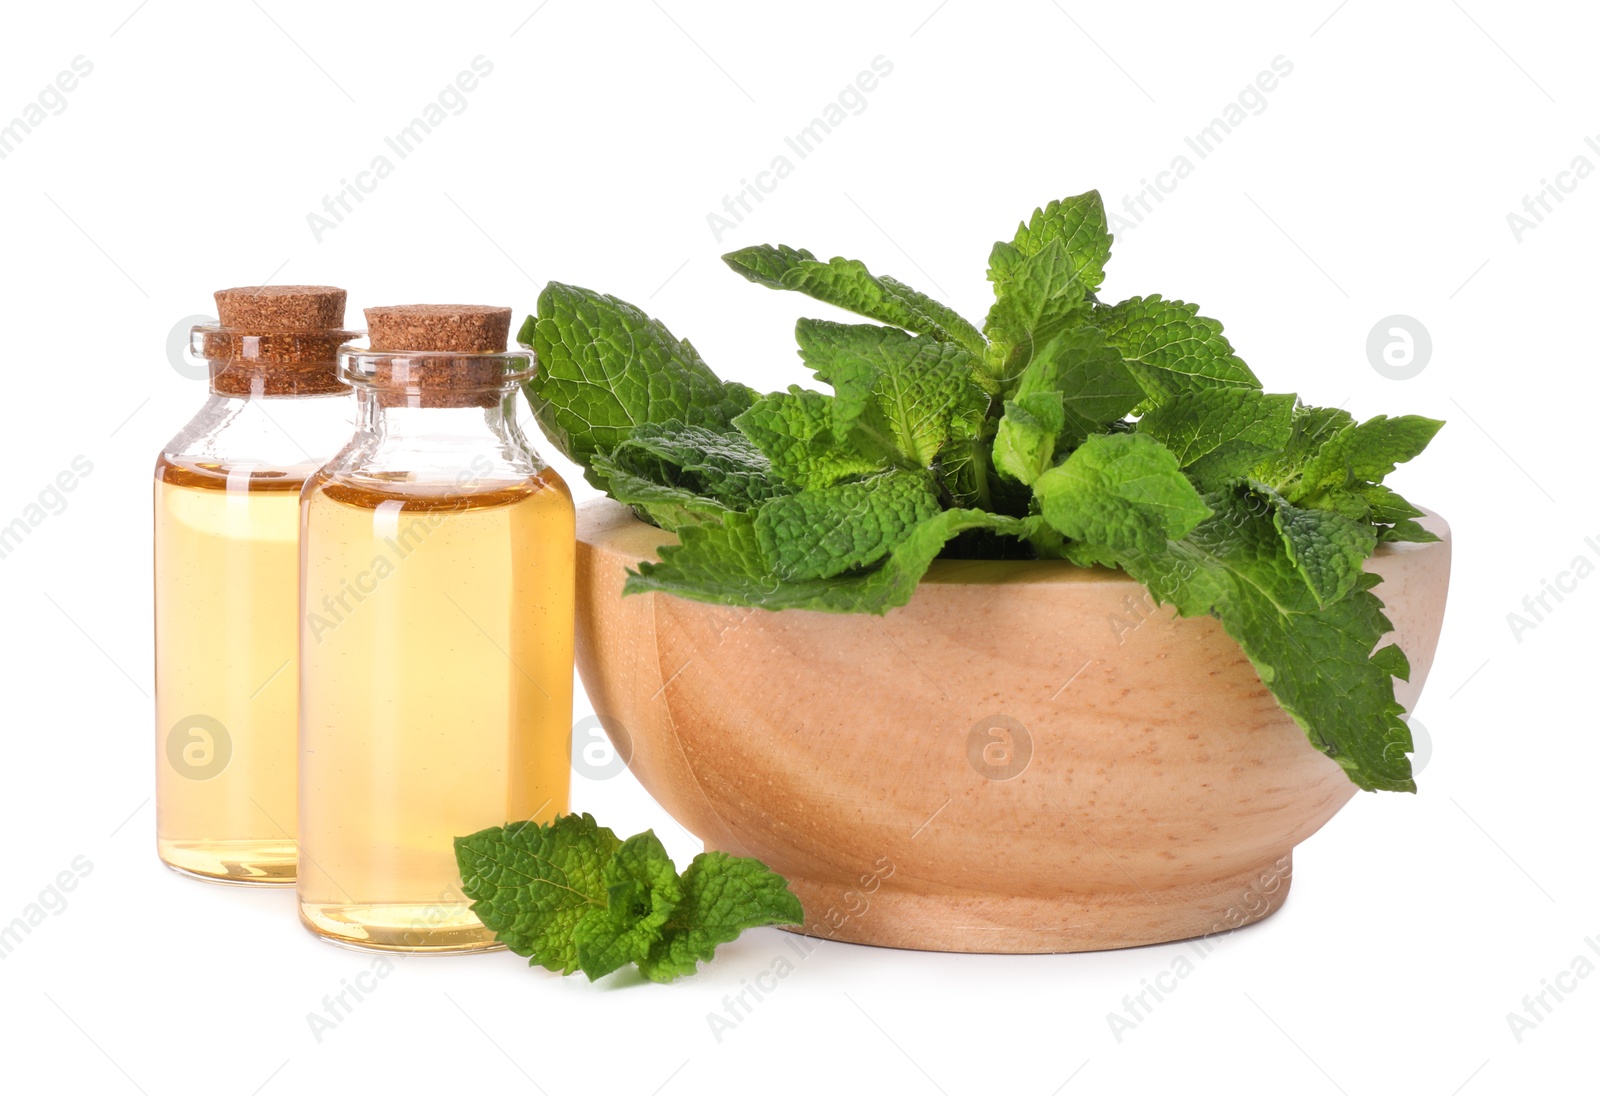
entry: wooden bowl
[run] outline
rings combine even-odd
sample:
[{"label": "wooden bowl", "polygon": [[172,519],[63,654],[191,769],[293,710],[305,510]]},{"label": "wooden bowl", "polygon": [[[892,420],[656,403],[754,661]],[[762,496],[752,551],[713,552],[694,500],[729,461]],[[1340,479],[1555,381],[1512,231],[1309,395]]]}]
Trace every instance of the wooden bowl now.
[{"label": "wooden bowl", "polygon": [[[648,792],[709,848],[761,859],[787,877],[806,910],[806,934],[864,943],[931,950],[1026,953],[1108,949],[1208,935],[1260,919],[1280,907],[1290,886],[1291,849],[1321,827],[1356,791],[1337,764],[1313,748],[1271,695],[1233,640],[1210,618],[1178,619],[1124,574],[1051,561],[937,561],[909,604],[882,617],[721,607],[660,594],[621,596],[626,571],[675,539],[604,498],[581,508],[578,521],[577,662],[596,713]],[[1451,552],[1448,525],[1432,514],[1422,520],[1442,541],[1382,547],[1368,566],[1385,577],[1377,589],[1413,670],[1396,694],[1409,711],[1430,669],[1444,613]]]}]

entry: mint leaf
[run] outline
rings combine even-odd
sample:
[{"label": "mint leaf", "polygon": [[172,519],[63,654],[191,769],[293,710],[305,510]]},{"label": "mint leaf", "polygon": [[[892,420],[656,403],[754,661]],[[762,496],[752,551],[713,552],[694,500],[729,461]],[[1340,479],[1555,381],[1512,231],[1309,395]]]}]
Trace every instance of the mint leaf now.
[{"label": "mint leaf", "polygon": [[472,912],[511,950],[553,971],[569,974],[579,968],[579,958],[572,936],[583,917],[608,905],[605,866],[623,842],[588,814],[562,816],[546,825],[529,822],[514,823],[456,839],[454,844],[465,895],[472,901]]},{"label": "mint leaf", "polygon": [[1372,525],[1332,510],[1298,508],[1269,490],[1267,496],[1273,507],[1273,522],[1281,536],[1290,560],[1307,584],[1320,606],[1325,607],[1349,594],[1364,579],[1364,562],[1376,546],[1376,535]]},{"label": "mint leaf", "polygon": [[972,383],[973,356],[959,345],[882,326],[844,324],[802,318],[795,327],[801,357],[820,379],[834,386],[835,434],[860,430],[881,449],[896,453],[909,465],[929,468],[954,432],[970,437],[988,402]]},{"label": "mint leaf", "polygon": [[1410,460],[1420,453],[1443,425],[1442,421],[1416,416],[1389,417],[1380,415],[1357,425],[1347,425],[1323,443],[1301,472],[1299,490],[1304,494],[1319,489],[1346,487],[1364,481],[1378,481],[1395,470],[1397,464]]},{"label": "mint leaf", "polygon": [[730,507],[719,501],[687,488],[662,484],[638,474],[602,455],[595,455],[590,466],[608,483],[608,492],[612,498],[632,508],[637,517],[668,531],[675,531],[685,525],[698,523],[728,511]]},{"label": "mint leaf", "polygon": [[782,580],[769,567],[751,514],[730,514],[715,524],[687,527],[680,532],[680,544],[661,547],[660,562],[642,562],[625,582],[624,593],[660,592],[711,603],[777,610],[799,608],[839,612],[868,612],[880,614],[909,601],[923,575],[951,538],[963,532],[985,530],[1008,537],[1026,539],[1040,531],[1040,518],[1018,519],[971,509],[944,510],[911,528],[876,569],[826,579]]},{"label": "mint leaf", "polygon": [[1343,411],[1297,406],[1291,436],[1283,450],[1262,462],[1253,473],[1254,478],[1297,507],[1340,514],[1374,535],[1366,554],[1377,543],[1400,541],[1426,542],[1439,539],[1412,519],[1422,512],[1379,480],[1422,451],[1443,424],[1420,416],[1378,417],[1359,424]]},{"label": "mint leaf", "polygon": [[1189,467],[1200,459],[1228,446],[1242,446],[1259,453],[1281,449],[1289,440],[1296,398],[1292,395],[1271,395],[1245,388],[1210,388],[1176,394],[1140,418],[1137,431],[1154,436],[1173,452],[1183,467]]},{"label": "mint leaf", "polygon": [[1107,343],[1120,351],[1133,374],[1153,401],[1159,402],[1172,394],[1210,387],[1238,387],[1258,389],[1262,386],[1247,366],[1234,354],[1219,322],[1198,315],[1198,306],[1153,295],[1131,298],[1113,306],[1095,305],[1091,322],[1105,332]]},{"label": "mint leaf", "polygon": [[857,260],[836,257],[826,262],[801,262],[785,274],[784,286],[840,308],[908,330],[933,334],[937,327],[874,277],[863,263]]},{"label": "mint leaf", "polygon": [[1174,394],[1144,415],[1138,422],[1137,431],[1152,435],[1172,450],[1200,490],[1212,490],[1245,480],[1253,466],[1286,445],[1291,434],[1296,398],[1292,395],[1270,395],[1247,388],[1208,388]]},{"label": "mint leaf", "polygon": [[576,927],[572,936],[580,967],[592,982],[630,963],[643,963],[663,934],[663,928],[683,897],[683,888],[671,859],[651,830],[623,841],[605,867],[604,878],[607,888],[607,904],[604,910],[592,910]]},{"label": "mint leaf", "polygon": [[1065,429],[1067,420],[1062,393],[1046,390],[1022,394],[1004,403],[1004,414],[998,425],[993,447],[994,467],[1024,484],[1031,484],[1053,465],[1058,440]]},{"label": "mint leaf", "polygon": [[1382,671],[1399,680],[1409,681],[1410,677],[1409,661],[1401,648],[1393,644],[1389,644],[1374,652],[1370,661]]},{"label": "mint leaf", "polygon": [[1411,504],[1391,488],[1380,483],[1362,485],[1357,491],[1368,505],[1370,519],[1375,523],[1390,524],[1421,516],[1423,511]]},{"label": "mint leaf", "polygon": [[943,336],[960,344],[974,354],[982,356],[987,342],[980,331],[951,308],[890,276],[879,276],[878,280],[890,293],[904,301],[916,313],[932,323],[910,329],[937,336],[943,331]]},{"label": "mint leaf", "polygon": [[985,332],[991,339],[1016,346],[1033,341],[1035,334],[1076,315],[1087,315],[1087,287],[1061,241],[1052,240],[1039,250],[1009,261],[1005,280],[996,284],[996,301],[986,317]]},{"label": "mint leaf", "polygon": [[1018,267],[1027,256],[1013,244],[998,240],[991,249],[987,276],[997,295],[1015,276]]},{"label": "mint leaf", "polygon": [[1434,533],[1428,530],[1413,519],[1402,519],[1381,533],[1378,538],[1381,543],[1398,542],[1437,542],[1440,538]]},{"label": "mint leaf", "polygon": [[1181,470],[1175,455],[1148,435],[1134,433],[1092,436],[1060,465],[1042,475],[1033,486],[1046,521],[1067,537],[1116,550],[1161,551],[1168,540],[1181,538],[1212,513]]},{"label": "mint leaf", "polygon": [[1422,452],[1443,425],[1443,421],[1415,415],[1392,417],[1380,415],[1363,422],[1352,431],[1353,441],[1349,455],[1351,476],[1356,480],[1379,481],[1394,471],[1398,464],[1410,461]]},{"label": "mint leaf", "polygon": [[698,854],[681,876],[682,898],[646,958],[638,966],[651,981],[663,982],[694,973],[699,962],[710,962],[718,945],[732,941],[748,928],[772,924],[802,924],[804,917],[803,909],[782,878],[756,859],[734,857],[718,850]]},{"label": "mint leaf", "polygon": [[914,526],[939,512],[939,500],[926,473],[893,471],[864,480],[775,499],[757,512],[755,526],[762,550],[775,575],[784,582],[800,579],[827,578],[881,559]]},{"label": "mint leaf", "polygon": [[1041,250],[1011,262],[1005,282],[995,282],[996,300],[986,317],[984,329],[991,342],[977,379],[991,393],[1010,393],[1020,374],[1042,344],[1063,328],[1071,326],[1088,317],[1087,288],[1060,240],[1050,240]]},{"label": "mint leaf", "polygon": [[[993,421],[980,411],[972,417],[975,429],[968,431],[965,417],[953,419],[951,441],[941,452],[935,468],[943,505],[957,509],[976,508],[1004,514],[1021,514],[1027,511],[1027,498],[1008,499],[1002,483],[992,475]],[[974,387],[974,392],[979,392],[986,412],[988,400]]]},{"label": "mint leaf", "polygon": [[806,264],[818,262],[809,250],[792,248],[786,245],[771,245],[761,244],[722,255],[724,263],[751,282],[771,289],[783,290],[791,287],[785,283],[784,276]]},{"label": "mint leaf", "polygon": [[715,431],[670,420],[663,424],[643,424],[609,454],[592,457],[592,466],[606,476],[612,497],[641,511],[656,524],[669,530],[730,510],[747,510],[788,492],[784,485],[774,480],[769,462],[744,436],[731,430]]},{"label": "mint leaf", "polygon": [[961,343],[975,352],[981,352],[983,338],[972,325],[952,310],[895,279],[874,277],[861,261],[837,257],[822,263],[810,251],[782,246],[758,245],[723,255],[724,262],[747,279],[768,288],[794,290],[840,308],[911,331]]},{"label": "mint leaf", "polygon": [[1021,398],[1043,390],[1061,394],[1065,419],[1062,440],[1073,445],[1089,435],[1104,432],[1109,424],[1126,414],[1141,400],[1143,392],[1117,351],[1105,343],[1103,333],[1092,327],[1080,327],[1059,332],[1038,349],[1019,379],[1016,393]]},{"label": "mint leaf", "polygon": [[1034,211],[1028,222],[1020,225],[1011,245],[1023,256],[1036,254],[1053,242],[1060,242],[1077,279],[1090,294],[1098,289],[1104,277],[1104,267],[1110,256],[1112,241],[1102,200],[1098,191],[1092,190],[1083,194],[1054,201]]},{"label": "mint leaf", "polygon": [[788,391],[762,397],[734,420],[734,425],[767,459],[774,475],[785,483],[804,489],[825,488],[843,479],[883,469],[891,456],[876,443],[859,437],[847,422],[842,432],[835,429],[836,420],[847,417],[834,414],[835,398],[792,385]]},{"label": "mint leaf", "polygon": [[1117,351],[1105,345],[1101,332],[1088,326],[1061,330],[1034,353],[1018,380],[1014,400],[1007,401],[994,443],[996,469],[1026,484],[1032,483],[1052,464],[1057,451],[1079,444],[1091,434],[1098,434],[1133,408],[1144,395]]},{"label": "mint leaf", "polygon": [[1235,488],[1205,497],[1214,514],[1183,538],[1156,549],[1115,550],[1116,561],[1148,588],[1158,601],[1174,605],[1181,616],[1214,615],[1241,647],[1286,712],[1305,730],[1312,744],[1339,763],[1353,782],[1363,789],[1416,791],[1406,756],[1413,746],[1401,706],[1394,698],[1391,676],[1404,666],[1404,654],[1373,650],[1391,626],[1371,588],[1380,580],[1365,574],[1350,595],[1327,606],[1319,605],[1309,586],[1285,552],[1268,504],[1244,488]]},{"label": "mint leaf", "polygon": [[[676,420],[692,426],[724,427],[751,403],[752,393],[742,385],[726,385],[707,367],[689,341],[676,339],[666,327],[628,303],[579,287],[550,281],[539,297],[537,317],[529,317],[518,338],[535,350],[539,365],[523,388],[541,428],[562,453],[589,470],[594,454],[610,452],[641,424]],[[590,474],[591,482],[605,489],[604,475]]]},{"label": "mint leaf", "polygon": [[918,524],[893,549],[881,567],[849,582],[833,579],[854,611],[880,613],[909,602],[918,585],[930,566],[951,539],[964,532],[986,532],[1024,540],[1036,535],[1043,523],[1039,518],[1013,518],[974,509],[946,509]]},{"label": "mint leaf", "polygon": [[837,581],[817,580],[783,582],[773,571],[756,531],[754,514],[732,513],[715,522],[678,529],[678,544],[660,547],[658,561],[642,561],[626,580],[623,593],[665,592],[690,599],[718,604],[770,608],[833,608],[837,611],[851,611],[849,602],[834,596]]},{"label": "mint leaf", "polygon": [[1341,409],[1316,407],[1297,403],[1291,417],[1290,437],[1281,450],[1264,459],[1252,470],[1252,478],[1265,483],[1292,501],[1298,501],[1306,493],[1300,490],[1299,483],[1308,465],[1328,442],[1354,424],[1353,416]]}]

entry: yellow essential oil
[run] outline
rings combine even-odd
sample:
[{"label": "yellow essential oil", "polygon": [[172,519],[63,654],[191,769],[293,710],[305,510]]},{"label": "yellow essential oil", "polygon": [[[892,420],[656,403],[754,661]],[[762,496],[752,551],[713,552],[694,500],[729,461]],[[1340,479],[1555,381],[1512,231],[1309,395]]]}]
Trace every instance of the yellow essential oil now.
[{"label": "yellow essential oil", "polygon": [[307,652],[302,737],[305,807],[302,817],[306,855],[300,884],[301,912],[318,931],[393,948],[480,946],[490,938],[458,894],[453,839],[510,820],[547,821],[567,809],[571,712],[573,509],[565,484],[548,472],[523,482],[452,497],[397,488],[376,490],[314,480],[305,494],[304,642]]},{"label": "yellow essential oil", "polygon": [[295,757],[298,530],[299,477],[177,465],[162,459],[157,468],[155,511],[155,622],[159,669],[156,684],[157,727],[166,729],[157,768],[158,849],[165,863],[192,874],[240,882],[294,882],[296,871],[294,828],[296,813]]}]

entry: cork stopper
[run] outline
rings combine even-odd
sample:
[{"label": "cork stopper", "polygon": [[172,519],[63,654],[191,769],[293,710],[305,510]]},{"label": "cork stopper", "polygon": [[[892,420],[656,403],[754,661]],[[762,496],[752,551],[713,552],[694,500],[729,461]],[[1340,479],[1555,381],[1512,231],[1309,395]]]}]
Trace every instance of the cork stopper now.
[{"label": "cork stopper", "polygon": [[379,400],[384,406],[463,407],[493,408],[499,401],[506,363],[497,356],[506,352],[512,309],[489,306],[420,304],[366,308],[370,353],[396,355],[379,361],[372,376],[379,389]]},{"label": "cork stopper", "polygon": [[474,305],[404,305],[367,308],[365,312],[369,334],[369,347],[376,352],[427,352],[452,351],[469,354],[498,354],[506,351],[512,309]]},{"label": "cork stopper", "polygon": [[246,333],[325,332],[343,328],[347,293],[336,286],[246,286],[221,290],[214,293],[220,325]]},{"label": "cork stopper", "polygon": [[207,330],[202,341],[203,355],[210,361],[212,390],[221,394],[310,395],[347,391],[337,372],[337,349],[354,334],[343,329],[347,291],[329,286],[254,286],[217,290],[214,295],[219,317],[218,328]]}]

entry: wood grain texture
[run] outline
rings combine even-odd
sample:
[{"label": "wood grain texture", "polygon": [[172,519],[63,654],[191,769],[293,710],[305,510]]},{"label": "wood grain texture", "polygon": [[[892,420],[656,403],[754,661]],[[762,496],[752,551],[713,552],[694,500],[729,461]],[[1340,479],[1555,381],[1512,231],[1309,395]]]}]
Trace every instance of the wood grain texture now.
[{"label": "wood grain texture", "polygon": [[[1096,950],[1203,936],[1259,919],[1281,906],[1289,887],[1290,851],[1324,824],[1357,790],[1284,713],[1232,639],[1210,618],[1179,620],[1124,574],[1051,561],[938,561],[909,604],[882,617],[720,607],[660,594],[620,596],[626,571],[673,539],[607,499],[579,510],[577,665],[597,713],[647,791],[709,848],[758,857],[790,879],[808,914],[803,932],[830,938],[911,948],[1014,953]],[[1377,589],[1413,669],[1396,694],[1409,710],[1428,675],[1443,619],[1451,551],[1448,525],[1431,513],[1422,521],[1444,539],[1437,544],[1385,546],[1368,565],[1386,579]]]}]

